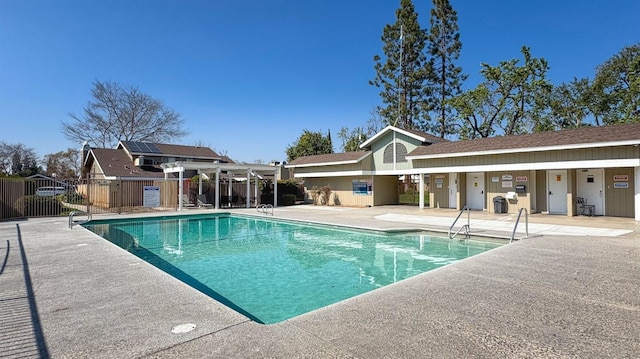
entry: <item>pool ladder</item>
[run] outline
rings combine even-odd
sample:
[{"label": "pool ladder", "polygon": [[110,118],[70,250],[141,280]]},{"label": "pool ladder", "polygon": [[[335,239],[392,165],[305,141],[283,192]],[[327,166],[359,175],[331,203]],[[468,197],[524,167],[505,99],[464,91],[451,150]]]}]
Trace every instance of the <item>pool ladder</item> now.
[{"label": "pool ladder", "polygon": [[[449,228],[448,233],[449,239],[454,239],[459,233],[463,232],[466,239],[470,238],[470,209],[466,206],[462,208],[462,209],[452,224]],[[453,228],[461,216],[464,212],[465,210],[467,213],[467,224],[465,224],[454,233],[452,235],[452,232]]]},{"label": "pool ladder", "polygon": [[[69,229],[72,229],[74,225],[78,224],[82,224],[88,222],[92,220],[92,216],[91,213],[82,211],[73,211],[69,213],[69,218],[68,223]],[[86,220],[75,221],[74,218],[75,215],[82,215],[86,216]]]},{"label": "pool ladder", "polygon": [[269,211],[272,216],[273,216],[274,213],[273,212],[274,208],[273,205],[269,204],[261,204],[256,207],[256,209],[257,211],[265,214],[269,214]]},{"label": "pool ladder", "polygon": [[[454,239],[459,233],[463,232],[466,240],[470,238],[470,210],[465,206],[460,212],[452,224],[449,228],[448,233],[449,239]],[[525,232],[526,236],[524,238],[529,238],[528,223],[528,210],[524,207],[519,209],[519,210],[511,236],[509,239],[509,243],[513,242],[516,238],[515,237],[518,226],[523,212],[525,213]],[[461,216],[464,211],[467,211],[467,224],[465,224],[454,233],[452,234],[453,228]]]}]

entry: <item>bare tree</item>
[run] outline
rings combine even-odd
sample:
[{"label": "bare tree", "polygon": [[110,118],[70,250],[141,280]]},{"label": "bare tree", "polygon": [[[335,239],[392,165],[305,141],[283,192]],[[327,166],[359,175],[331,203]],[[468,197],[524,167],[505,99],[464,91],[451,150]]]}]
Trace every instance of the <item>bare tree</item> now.
[{"label": "bare tree", "polygon": [[160,101],[142,92],[136,87],[125,88],[115,82],[105,82],[95,81],[91,92],[93,99],[84,107],[84,116],[80,117],[70,112],[71,122],[63,122],[63,133],[68,139],[79,143],[86,141],[95,146],[106,148],[114,147],[119,140],[156,142],[170,142],[175,139],[179,139],[188,133],[183,128],[184,121],[179,114],[167,107]]},{"label": "bare tree", "polygon": [[72,179],[77,177],[80,172],[80,151],[72,148],[68,148],[67,151],[62,151],[55,153],[45,155],[43,161],[45,165],[47,175],[51,175],[55,173],[57,177],[64,179]]}]

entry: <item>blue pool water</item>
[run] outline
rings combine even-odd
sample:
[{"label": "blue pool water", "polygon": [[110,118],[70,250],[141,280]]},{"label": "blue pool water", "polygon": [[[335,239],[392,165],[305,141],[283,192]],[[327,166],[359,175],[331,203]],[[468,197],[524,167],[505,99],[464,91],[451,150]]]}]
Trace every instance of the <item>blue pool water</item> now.
[{"label": "blue pool water", "polygon": [[223,214],[202,215],[118,220],[91,221],[83,226],[208,295],[256,321],[267,324],[275,323],[343,300],[498,247],[499,243],[470,241],[463,243],[423,233],[386,233],[297,223],[254,217]]}]

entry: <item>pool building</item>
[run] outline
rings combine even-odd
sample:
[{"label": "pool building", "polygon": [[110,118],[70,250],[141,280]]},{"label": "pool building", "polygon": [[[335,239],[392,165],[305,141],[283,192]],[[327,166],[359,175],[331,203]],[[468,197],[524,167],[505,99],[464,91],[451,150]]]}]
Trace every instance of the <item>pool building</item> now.
[{"label": "pool building", "polygon": [[419,208],[467,208],[499,213],[516,213],[523,207],[531,213],[543,213],[575,216],[579,214],[635,218],[640,221],[640,147],[640,124],[625,124],[548,132],[454,141],[448,141],[424,132],[388,126],[363,143],[360,151],[299,157],[285,166],[293,171],[295,178],[304,179],[306,190],[329,188],[331,194],[325,204],[364,207],[397,204],[403,187],[414,186],[419,195]]}]

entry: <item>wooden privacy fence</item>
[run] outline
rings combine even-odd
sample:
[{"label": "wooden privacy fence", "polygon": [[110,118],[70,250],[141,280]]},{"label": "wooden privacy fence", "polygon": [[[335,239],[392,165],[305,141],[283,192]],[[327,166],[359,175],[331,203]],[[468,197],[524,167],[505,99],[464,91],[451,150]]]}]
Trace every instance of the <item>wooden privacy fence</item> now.
[{"label": "wooden privacy fence", "polygon": [[82,195],[94,213],[100,212],[126,212],[143,210],[144,206],[144,191],[147,186],[160,187],[160,205],[153,208],[158,209],[174,209],[177,207],[178,187],[178,182],[169,180],[105,180],[91,179],[78,185],[78,193]]}]

